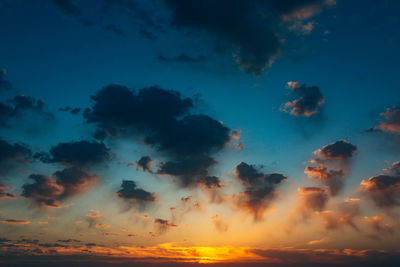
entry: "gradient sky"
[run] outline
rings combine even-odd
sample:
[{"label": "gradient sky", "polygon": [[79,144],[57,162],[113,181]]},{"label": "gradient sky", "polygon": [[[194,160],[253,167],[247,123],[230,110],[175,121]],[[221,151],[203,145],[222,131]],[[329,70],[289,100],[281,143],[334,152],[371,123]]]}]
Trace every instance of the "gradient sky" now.
[{"label": "gradient sky", "polygon": [[399,264],[400,258],[400,95],[398,73],[400,33],[399,2],[392,0],[377,1],[311,0],[221,1],[145,0],[0,0],[0,262],[7,264],[40,262],[45,259],[61,263],[68,261],[84,261],[93,254],[100,263],[121,259],[125,262],[225,262],[279,264],[361,263]]}]

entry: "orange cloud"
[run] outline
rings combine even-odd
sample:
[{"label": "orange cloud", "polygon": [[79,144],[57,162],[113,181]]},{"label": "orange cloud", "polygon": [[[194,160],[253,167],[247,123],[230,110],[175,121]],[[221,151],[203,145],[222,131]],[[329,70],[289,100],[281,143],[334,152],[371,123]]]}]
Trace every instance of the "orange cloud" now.
[{"label": "orange cloud", "polygon": [[26,225],[31,223],[30,221],[24,220],[23,220],[7,219],[5,220],[3,220],[2,223],[10,225]]}]

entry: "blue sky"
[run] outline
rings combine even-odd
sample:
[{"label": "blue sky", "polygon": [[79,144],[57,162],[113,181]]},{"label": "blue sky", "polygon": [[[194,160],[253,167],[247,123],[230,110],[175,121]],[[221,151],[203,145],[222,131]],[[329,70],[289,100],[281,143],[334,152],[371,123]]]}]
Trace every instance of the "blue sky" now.
[{"label": "blue sky", "polygon": [[[152,224],[137,226],[139,217],[163,218],[169,222],[167,234],[160,232],[157,241],[143,234],[134,244],[147,246],[189,240],[191,245],[208,243],[197,236],[186,235],[184,225],[191,225],[199,218],[218,213],[235,230],[235,221],[242,208],[225,200],[219,204],[210,199],[210,192],[197,186],[181,187],[176,182],[179,176],[161,174],[162,162],[182,157],[155,148],[166,144],[161,141],[152,146],[145,143],[146,136],[139,133],[123,136],[109,135],[100,140],[92,136],[95,130],[103,129],[101,123],[90,123],[84,115],[85,108],[94,113],[95,100],[90,98],[107,85],[116,84],[125,86],[137,93],[143,88],[156,85],[161,88],[179,92],[182,98],[191,98],[194,104],[189,114],[204,114],[228,128],[239,132],[240,138],[236,141],[230,132],[231,143],[222,148],[216,146],[205,153],[219,162],[207,169],[209,175],[217,176],[225,186],[216,193],[221,199],[229,195],[239,198],[244,185],[235,166],[244,161],[261,174],[279,173],[288,178],[284,185],[270,190],[281,193],[265,208],[265,220],[255,226],[261,232],[263,226],[280,225],[280,219],[292,212],[299,187],[317,186],[329,191],[331,185],[318,182],[305,172],[305,168],[312,165],[311,159],[320,160],[319,164],[344,171],[345,186],[339,195],[331,194],[325,208],[313,211],[335,210],[334,205],[348,198],[361,198],[361,211],[357,218],[362,221],[363,216],[379,216],[393,224],[398,237],[398,219],[390,214],[398,214],[399,189],[389,192],[396,201],[387,207],[380,205],[369,190],[359,186],[362,181],[380,174],[400,159],[398,124],[400,117],[385,118],[389,109],[395,112],[400,104],[398,72],[400,32],[397,1],[289,1],[282,12],[274,1],[267,1],[264,17],[260,20],[249,20],[244,10],[232,27],[250,27],[244,35],[239,29],[225,28],[224,16],[215,21],[204,19],[216,12],[236,13],[235,6],[241,1],[223,2],[197,19],[196,12],[177,1],[23,1],[4,1],[0,2],[0,69],[4,69],[3,78],[11,83],[13,88],[0,91],[1,102],[5,103],[18,94],[42,100],[50,117],[30,111],[14,117],[1,127],[0,138],[10,143],[24,143],[34,152],[47,152],[58,143],[87,141],[105,144],[112,159],[105,163],[81,169],[100,176],[96,186],[69,198],[60,200],[61,210],[55,211],[37,203],[38,199],[23,193],[23,185],[31,182],[27,177],[33,173],[49,175],[70,165],[55,160],[50,163],[37,157],[2,174],[0,184],[5,184],[16,199],[0,199],[0,219],[39,220],[59,216],[65,225],[82,220],[92,210],[99,211],[112,228],[130,227],[142,233],[152,231]],[[250,73],[234,60],[234,56],[255,52],[258,61],[263,56],[247,47],[258,48],[255,43],[264,38],[255,34],[260,21],[273,32],[270,42],[278,41],[281,51],[271,56],[271,65],[266,64],[260,74]],[[127,212],[122,200],[115,195],[125,179],[137,181],[138,187],[157,194],[157,203],[144,209],[136,207]],[[302,96],[313,98],[312,93],[294,94],[304,83],[306,91],[315,85],[323,101],[315,103],[311,115],[305,113],[297,114],[282,111],[283,105]],[[205,213],[191,215],[193,210],[184,212],[186,217],[175,221],[169,210],[185,196],[190,196],[208,209]],[[343,241],[333,238],[331,233],[316,230],[317,218],[309,223],[304,240],[321,239],[322,248],[344,248]],[[357,148],[351,156],[316,155],[312,152],[343,139]],[[153,173],[145,172],[137,168],[137,161],[146,154],[153,159]],[[292,237],[278,234],[268,246],[293,245],[299,247]],[[60,238],[60,226],[51,227],[51,222],[41,238],[52,240]],[[69,235],[87,240],[93,237],[98,243],[105,231],[87,237],[77,230]],[[228,234],[220,238],[227,244],[237,244],[241,234]],[[19,228],[18,233],[6,237],[15,241],[21,235],[28,236],[35,231]],[[384,247],[394,251],[399,248],[390,237],[386,236]],[[59,110],[67,106],[81,108],[77,115]],[[383,244],[364,235],[371,249]],[[244,220],[247,229],[252,229],[252,212]],[[354,242],[353,249],[365,248],[360,242]],[[164,111],[155,106],[149,107],[163,115]],[[243,245],[260,245],[256,239]],[[185,10],[183,14],[173,13],[174,8]],[[287,82],[299,82],[292,89]],[[358,234],[346,228],[354,239]],[[179,120],[188,114],[182,113],[175,119]],[[400,182],[394,180],[393,189]],[[4,223],[1,227],[15,227]],[[391,128],[383,128],[386,122]],[[87,232],[95,231],[88,226]],[[249,69],[255,68],[251,61]],[[389,174],[396,179],[400,176]],[[239,142],[243,147],[235,147]]]}]

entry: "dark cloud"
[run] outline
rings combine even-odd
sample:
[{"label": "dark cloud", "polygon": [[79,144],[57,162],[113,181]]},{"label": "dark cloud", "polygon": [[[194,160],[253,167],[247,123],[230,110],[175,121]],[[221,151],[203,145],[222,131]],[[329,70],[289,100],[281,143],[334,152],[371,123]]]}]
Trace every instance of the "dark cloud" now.
[{"label": "dark cloud", "polygon": [[282,111],[287,112],[291,114],[296,116],[300,116],[309,117],[320,112],[321,105],[325,102],[322,94],[320,91],[318,86],[313,86],[309,87],[304,84],[300,86],[296,83],[291,82],[293,83],[289,83],[289,87],[299,98],[294,100],[290,102],[285,103],[281,109]]},{"label": "dark cloud", "polygon": [[201,211],[203,207],[201,203],[198,201],[194,201],[192,196],[189,196],[185,197],[181,197],[179,204],[173,207],[170,207],[171,217],[171,223],[178,224],[182,221],[184,216],[189,213],[193,211]]},{"label": "dark cloud", "polygon": [[281,43],[276,35],[258,12],[256,11],[257,7],[255,1],[209,1],[211,0],[190,2],[177,0],[166,0],[167,6],[172,10],[172,24],[178,28],[188,28],[203,31],[210,33],[221,41],[218,45],[223,45],[224,49],[232,53],[235,60],[244,71],[256,75],[260,75],[266,67],[268,67],[281,52]]},{"label": "dark cloud", "polygon": [[28,177],[34,181],[31,185],[27,183],[22,186],[23,191],[22,196],[31,199],[35,204],[53,207],[59,207],[59,202],[80,193],[86,189],[90,183],[94,183],[98,181],[98,176],[92,176],[76,167],[71,167],[54,173],[55,180],[50,177],[43,175],[33,174]]},{"label": "dark cloud", "polygon": [[151,193],[140,188],[137,188],[136,182],[131,180],[123,180],[121,185],[121,189],[117,192],[118,197],[126,201],[129,205],[130,206],[139,206],[139,208],[144,208],[145,205],[156,201],[156,197],[154,193]]},{"label": "dark cloud", "polygon": [[208,59],[206,57],[202,55],[195,57],[188,55],[184,53],[178,54],[180,55],[170,57],[161,55],[157,57],[157,60],[168,63],[199,63],[204,62]]},{"label": "dark cloud", "polygon": [[7,192],[8,186],[9,185],[0,184],[0,199],[4,199],[8,198],[11,199],[16,198],[16,195],[15,195],[11,193]]},{"label": "dark cloud", "polygon": [[198,181],[196,182],[204,186],[209,189],[217,188],[221,188],[223,185],[223,184],[219,177],[213,176],[203,176],[199,178],[201,179],[196,180]]},{"label": "dark cloud", "polygon": [[314,152],[317,156],[323,159],[335,159],[340,160],[347,159],[353,156],[356,151],[357,153],[357,147],[348,142],[344,140],[340,140],[330,144],[329,144],[318,150]]},{"label": "dark cloud", "polygon": [[63,108],[59,108],[59,111],[68,112],[69,112],[74,115],[76,115],[80,113],[81,112],[81,108],[75,107],[76,108],[69,107],[71,106],[67,106]]},{"label": "dark cloud", "polygon": [[271,201],[275,199],[277,193],[276,188],[283,181],[288,178],[283,175],[278,173],[266,174],[262,173],[255,165],[250,165],[244,162],[242,162],[235,167],[235,172],[237,177],[243,184],[246,188],[244,192],[239,193],[235,197],[238,207],[245,209],[252,213],[255,221],[262,219],[264,211],[269,207]]},{"label": "dark cloud", "polygon": [[172,122],[166,129],[159,132],[146,138],[147,143],[154,146],[159,150],[168,152],[176,156],[186,156],[206,154],[211,152],[220,150],[229,142],[230,138],[229,134],[230,132],[228,128],[222,125],[222,123],[206,115],[187,115],[183,119]]},{"label": "dark cloud", "polygon": [[399,106],[394,108],[388,108],[385,112],[380,115],[383,116],[385,120],[378,125],[378,130],[381,130],[385,132],[389,132],[398,135],[400,135],[400,110]]},{"label": "dark cloud", "polygon": [[[308,175],[311,178],[316,179],[328,186],[331,195],[334,196],[338,194],[342,189],[344,185],[345,180],[343,179],[347,172],[342,168],[347,164],[349,159],[357,152],[357,147],[348,142],[344,140],[340,140],[330,144],[329,144],[320,149],[313,152],[317,157],[309,162],[317,166],[306,166],[304,173]],[[328,169],[332,165],[337,166],[337,165],[342,166],[338,169]]]},{"label": "dark cloud", "polygon": [[117,11],[118,16],[127,15],[134,25],[139,28],[138,34],[142,37],[153,41],[157,39],[157,34],[164,31],[162,24],[155,11],[156,10],[151,10],[150,3],[143,1],[116,0],[115,0],[105,0],[104,2],[105,4],[103,10],[103,14],[114,11]]},{"label": "dark cloud", "polygon": [[177,227],[178,225],[172,223],[168,220],[160,219],[161,218],[156,218],[154,221],[154,225],[157,233],[159,234],[163,234],[164,233],[169,229],[173,227]]},{"label": "dark cloud", "polygon": [[3,90],[8,90],[12,89],[12,85],[11,82],[5,79],[6,74],[6,70],[4,69],[0,69],[0,93]]},{"label": "dark cloud", "polygon": [[[182,28],[211,34],[220,48],[231,54],[242,70],[253,75],[259,75],[263,73],[264,69],[270,66],[276,58],[281,54],[282,48],[282,44],[277,34],[273,29],[283,21],[290,23],[294,21],[301,24],[302,21],[309,18],[326,6],[326,1],[312,1],[308,0],[300,1],[287,1],[283,4],[279,1],[263,1],[253,0],[247,1],[233,0],[227,0],[215,1],[211,0],[197,1],[165,0],[166,5],[171,11],[171,24],[178,29]],[[296,16],[296,12],[302,14],[303,8],[308,8],[307,16]]]},{"label": "dark cloud", "polygon": [[115,34],[119,36],[124,36],[125,34],[124,30],[120,28],[113,24],[108,24],[104,26],[103,29],[108,32]]},{"label": "dark cloud", "polygon": [[64,14],[68,16],[74,17],[78,17],[81,15],[81,11],[79,7],[77,6],[73,0],[52,0],[53,5]]},{"label": "dark cloud", "polygon": [[58,240],[57,242],[66,243],[77,243],[81,242],[80,240],[72,239],[60,239],[62,240]]},{"label": "dark cloud", "polygon": [[11,99],[6,102],[0,102],[0,125],[6,126],[8,121],[13,118],[21,117],[25,115],[38,114],[46,118],[51,119],[53,118],[53,115],[49,112],[45,110],[45,105],[43,101],[39,100],[23,95],[19,95]]},{"label": "dark cloud", "polygon": [[141,168],[144,172],[148,172],[152,173],[152,169],[151,169],[153,161],[149,156],[142,156],[137,162],[137,169]]},{"label": "dark cloud", "polygon": [[302,188],[298,188],[298,192],[302,200],[300,208],[304,215],[308,215],[309,212],[321,211],[324,210],[327,203],[329,199],[329,196],[325,190],[321,188],[313,187],[306,187]]},{"label": "dark cloud", "polygon": [[400,182],[399,163],[395,162],[391,168],[384,169],[385,174],[381,174],[370,178],[361,182],[361,192],[365,195],[371,198],[378,207],[388,208],[398,206],[400,205]]},{"label": "dark cloud", "polygon": [[62,194],[59,197],[59,199],[63,199],[68,198],[77,194],[86,189],[88,184],[97,182],[99,176],[93,176],[82,170],[76,167],[72,167],[70,168],[66,168],[61,171],[54,172],[54,176],[56,179],[56,183],[61,186],[62,186],[63,190]]},{"label": "dark cloud", "polygon": [[92,141],[77,141],[75,142],[69,142],[61,143],[51,148],[49,154],[43,153],[39,153],[35,154],[35,158],[40,158],[43,162],[48,163],[60,163],[64,164],[68,166],[72,165],[76,165],[80,166],[87,165],[96,164],[104,162],[110,159],[110,150],[106,147],[104,143],[100,142]]},{"label": "dark cloud", "polygon": [[32,199],[36,204],[49,206],[50,207],[59,207],[59,204],[57,200],[62,193],[62,187],[55,182],[54,180],[49,177],[42,175],[33,174],[28,177],[34,181],[32,184],[24,184],[22,187],[23,191],[21,196]]},{"label": "dark cloud", "polygon": [[214,119],[206,115],[192,115],[188,112],[193,106],[193,100],[189,98],[184,98],[176,91],[162,89],[156,86],[140,89],[136,93],[123,86],[117,85],[110,85],[99,91],[92,99],[94,103],[91,109],[87,109],[84,114],[88,123],[93,123],[97,125],[97,131],[96,136],[101,138],[123,135],[132,137],[136,139],[143,140],[146,144],[151,146],[168,157],[168,161],[161,163],[157,173],[175,176],[179,179],[179,184],[183,186],[193,185],[208,175],[208,168],[217,163],[209,154],[220,150],[230,141],[230,130]]},{"label": "dark cloud", "polygon": [[100,90],[96,95],[92,96],[93,104],[92,108],[85,110],[84,115],[88,123],[95,123],[98,127],[98,137],[112,136],[116,136],[123,133],[128,134],[140,130],[148,132],[157,131],[168,126],[173,121],[180,116],[185,115],[193,105],[192,99],[186,98],[182,98],[180,94],[175,91],[162,89],[156,86],[140,89],[137,94],[124,86],[118,85],[109,85]]},{"label": "dark cloud", "polygon": [[328,167],[323,163],[318,164],[320,165],[314,166],[306,166],[304,173],[308,175],[311,178],[317,179],[323,183],[324,184],[328,186],[330,194],[334,196],[335,195],[336,195],[340,192],[344,185],[344,177],[345,173],[342,169],[336,170],[328,170]]},{"label": "dark cloud", "polygon": [[32,152],[29,147],[25,144],[19,143],[21,144],[15,143],[13,144],[1,139],[0,140],[0,174],[4,174],[7,173],[11,170],[17,170],[16,165],[28,163],[31,159],[32,155]]},{"label": "dark cloud", "polygon": [[175,176],[179,178],[179,184],[185,187],[198,183],[203,183],[200,181],[204,180],[208,173],[208,168],[217,163],[214,159],[210,157],[205,155],[183,158],[177,161],[170,161],[161,163],[157,173],[160,174]]},{"label": "dark cloud", "polygon": [[25,161],[29,160],[32,154],[32,152],[28,147],[27,145],[23,144],[12,144],[4,140],[0,139],[0,164],[1,164],[8,161],[15,160]]}]

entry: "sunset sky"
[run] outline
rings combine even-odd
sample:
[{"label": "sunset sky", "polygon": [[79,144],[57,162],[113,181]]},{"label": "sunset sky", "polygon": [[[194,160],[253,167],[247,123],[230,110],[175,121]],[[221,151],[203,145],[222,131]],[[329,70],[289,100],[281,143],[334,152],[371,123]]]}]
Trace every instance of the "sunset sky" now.
[{"label": "sunset sky", "polygon": [[0,0],[0,264],[6,266],[127,266],[196,266],[200,264],[231,266],[366,266],[400,266],[400,88],[399,84],[400,2],[393,0],[39,0]]}]

